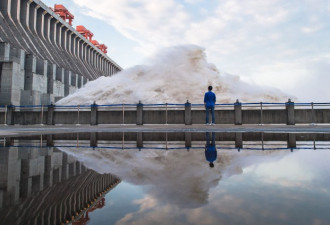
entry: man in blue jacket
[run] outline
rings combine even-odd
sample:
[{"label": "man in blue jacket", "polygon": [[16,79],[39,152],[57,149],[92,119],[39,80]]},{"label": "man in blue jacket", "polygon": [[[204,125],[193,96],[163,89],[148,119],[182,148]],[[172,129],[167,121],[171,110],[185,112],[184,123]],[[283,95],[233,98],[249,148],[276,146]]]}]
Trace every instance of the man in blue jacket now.
[{"label": "man in blue jacket", "polygon": [[205,153],[205,157],[208,162],[209,162],[209,166],[212,168],[214,167],[214,163],[212,162],[216,161],[217,157],[217,152],[215,142],[215,132],[212,132],[212,138],[210,142],[210,136],[209,132],[206,132],[206,138]]},{"label": "man in blue jacket", "polygon": [[215,120],[214,109],[216,100],[216,96],[212,91],[212,86],[209,86],[208,88],[208,92],[205,93],[204,98],[204,104],[206,111],[206,124],[209,125],[209,113],[211,110],[212,117],[212,121],[211,125],[213,125],[215,124]]}]

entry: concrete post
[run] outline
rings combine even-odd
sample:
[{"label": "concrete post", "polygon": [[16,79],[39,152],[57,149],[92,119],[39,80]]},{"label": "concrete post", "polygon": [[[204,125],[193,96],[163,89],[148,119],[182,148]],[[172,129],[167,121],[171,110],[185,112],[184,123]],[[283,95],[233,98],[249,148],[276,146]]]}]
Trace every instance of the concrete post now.
[{"label": "concrete post", "polygon": [[137,105],[137,112],[136,125],[143,125],[143,105],[140,100],[139,103]]},{"label": "concrete post", "polygon": [[47,125],[52,125],[56,124],[54,122],[54,113],[55,105],[52,104],[48,106],[47,119]]},{"label": "concrete post", "polygon": [[294,103],[293,101],[292,103],[290,98],[287,103],[286,101],[286,105],[287,119],[287,125],[295,125],[295,118],[294,107]]},{"label": "concrete post", "polygon": [[185,132],[185,146],[187,149],[191,148],[192,145],[191,142],[192,141],[191,132]]},{"label": "concrete post", "polygon": [[91,106],[91,112],[90,125],[98,125],[98,115],[97,110],[98,112],[98,107],[96,103],[94,102]]},{"label": "concrete post", "polygon": [[242,133],[240,132],[236,132],[235,135],[235,147],[238,148],[243,148],[243,142]]},{"label": "concrete post", "polygon": [[141,149],[142,147],[143,149],[143,133],[141,132],[137,132],[137,148]]},{"label": "concrete post", "polygon": [[191,103],[189,103],[188,99],[187,102],[185,104],[185,125],[192,125],[192,121],[191,110]]},{"label": "concrete post", "polygon": [[234,104],[234,108],[235,120],[235,125],[242,125],[242,105],[239,101],[238,98]]},{"label": "concrete post", "polygon": [[7,110],[7,117],[6,119],[7,125],[14,125],[14,119],[15,107],[12,105],[8,105]]}]

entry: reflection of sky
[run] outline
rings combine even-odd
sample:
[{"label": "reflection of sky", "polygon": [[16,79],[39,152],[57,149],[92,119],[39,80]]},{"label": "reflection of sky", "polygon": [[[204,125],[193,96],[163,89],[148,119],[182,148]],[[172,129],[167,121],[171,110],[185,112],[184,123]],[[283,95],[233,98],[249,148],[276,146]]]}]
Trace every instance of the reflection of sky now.
[{"label": "reflection of sky", "polygon": [[[330,217],[328,213],[330,208],[330,193],[328,189],[330,185],[329,177],[330,173],[330,165],[328,161],[330,154],[329,150],[307,151],[302,150],[291,153],[287,152],[284,157],[278,158],[274,161],[269,161],[272,155],[263,157],[265,161],[243,167],[243,173],[229,176],[221,179],[215,187],[209,189],[208,203],[191,208],[183,207],[170,201],[164,201],[158,193],[154,193],[152,188],[125,184],[116,188],[107,195],[107,207],[99,211],[101,217],[106,218],[111,216],[111,212],[121,212],[116,216],[114,216],[107,221],[117,219],[117,224],[224,224],[330,224]],[[94,219],[88,224],[100,224]]]}]

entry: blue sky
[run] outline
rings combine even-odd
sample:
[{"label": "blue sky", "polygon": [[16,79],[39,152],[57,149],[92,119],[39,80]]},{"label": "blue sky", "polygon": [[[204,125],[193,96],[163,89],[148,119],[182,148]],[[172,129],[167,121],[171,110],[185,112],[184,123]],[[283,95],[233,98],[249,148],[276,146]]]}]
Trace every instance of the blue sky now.
[{"label": "blue sky", "polygon": [[208,61],[216,65],[219,70],[238,75],[245,81],[256,84],[276,87],[287,93],[297,96],[300,101],[330,101],[330,91],[328,87],[330,83],[330,0],[243,0],[168,0],[164,1],[148,0],[99,0],[92,3],[88,0],[42,0],[46,5],[63,4],[75,15],[74,26],[82,24],[94,33],[94,38],[110,47],[108,55],[124,68],[143,63],[144,59],[163,47],[185,44],[196,44],[202,46],[206,49]]}]

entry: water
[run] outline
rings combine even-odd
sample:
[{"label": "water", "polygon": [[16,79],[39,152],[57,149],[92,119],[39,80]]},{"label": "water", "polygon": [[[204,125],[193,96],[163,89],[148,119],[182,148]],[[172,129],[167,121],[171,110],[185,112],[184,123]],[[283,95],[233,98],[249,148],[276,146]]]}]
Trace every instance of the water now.
[{"label": "water", "polygon": [[[73,225],[85,221],[89,224],[314,224],[330,224],[329,208],[330,192],[328,188],[330,184],[329,176],[330,134],[248,133],[241,134],[243,142],[238,138],[240,133],[103,133],[59,134],[6,139],[1,148],[0,224],[28,224],[33,221],[43,224],[74,219]],[[214,143],[217,154],[213,169],[206,157],[205,148],[211,151]],[[84,193],[89,193],[90,197],[86,197]]]},{"label": "water", "polygon": [[85,86],[72,95],[68,96],[56,103],[60,105],[74,105],[91,104],[95,101],[98,104],[103,104],[124,103],[133,104],[138,103],[140,99],[144,104],[157,103],[184,103],[188,100],[193,103],[203,103],[203,98],[208,86],[212,85],[217,96],[217,102],[222,103],[234,103],[238,98],[243,102],[286,102],[289,98],[295,99],[293,95],[283,93],[277,89],[269,87],[262,87],[241,81],[239,76],[235,76],[224,72],[220,73],[217,67],[207,61],[204,48],[193,45],[185,45],[164,49],[157,55],[152,58],[148,59],[148,64],[135,66],[123,71],[116,75],[111,77],[102,77],[90,82]]}]

